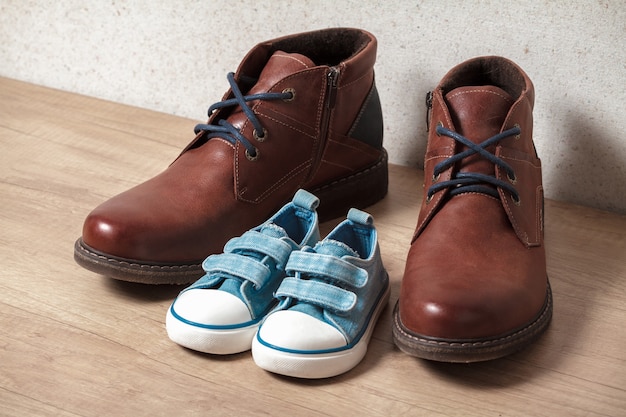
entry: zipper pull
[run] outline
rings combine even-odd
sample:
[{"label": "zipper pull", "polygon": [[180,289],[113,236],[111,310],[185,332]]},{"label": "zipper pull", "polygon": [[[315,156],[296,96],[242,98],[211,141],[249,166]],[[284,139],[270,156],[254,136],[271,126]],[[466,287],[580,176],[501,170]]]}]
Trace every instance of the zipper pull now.
[{"label": "zipper pull", "polygon": [[327,75],[328,98],[326,102],[326,107],[330,109],[334,107],[336,98],[337,88],[337,81],[340,73],[339,69],[335,67],[331,67]]},{"label": "zipper pull", "polygon": [[429,132],[429,128],[431,117],[432,107],[433,95],[432,91],[428,91],[430,92],[427,92],[425,101],[427,109],[426,116],[426,131]]}]

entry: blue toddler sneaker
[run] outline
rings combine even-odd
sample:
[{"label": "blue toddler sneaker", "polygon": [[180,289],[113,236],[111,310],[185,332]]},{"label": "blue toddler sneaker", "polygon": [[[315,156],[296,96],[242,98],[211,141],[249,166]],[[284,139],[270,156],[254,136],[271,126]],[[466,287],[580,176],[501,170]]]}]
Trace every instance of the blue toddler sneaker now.
[{"label": "blue toddler sneaker", "polygon": [[275,373],[302,378],[323,378],[338,375],[355,367],[365,355],[368,343],[379,316],[388,302],[390,290],[388,275],[383,266],[372,217],[359,209],[351,209],[346,220],[337,226],[326,238],[315,245],[292,253],[287,264],[288,277],[284,279],[276,293],[280,303],[263,321],[252,344],[252,353],[255,363],[262,368]]},{"label": "blue toddler sneaker", "polygon": [[293,199],[265,223],[229,241],[224,248],[224,253],[210,256],[204,260],[202,266],[206,273],[203,277],[180,293],[167,312],[166,327],[169,338],[182,346],[202,352],[216,354],[230,354],[249,350],[255,333],[261,321],[276,304],[273,295],[286,275],[285,269],[290,253],[305,246],[315,245],[319,240],[318,216],[315,210],[319,203],[317,197],[303,190],[298,190]]}]

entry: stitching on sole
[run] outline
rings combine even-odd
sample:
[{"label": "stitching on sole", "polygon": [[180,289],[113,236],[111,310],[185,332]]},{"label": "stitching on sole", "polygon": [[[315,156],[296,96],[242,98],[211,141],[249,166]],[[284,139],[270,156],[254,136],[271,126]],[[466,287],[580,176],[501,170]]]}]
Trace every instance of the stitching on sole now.
[{"label": "stitching on sole", "polygon": [[77,246],[77,247],[84,255],[92,260],[96,260],[94,258],[105,261],[107,263],[122,267],[125,267],[129,269],[134,270],[163,271],[163,272],[178,271],[183,272],[201,268],[201,264],[173,265],[151,265],[125,261],[107,257],[98,253],[91,251],[84,246],[81,240]]}]

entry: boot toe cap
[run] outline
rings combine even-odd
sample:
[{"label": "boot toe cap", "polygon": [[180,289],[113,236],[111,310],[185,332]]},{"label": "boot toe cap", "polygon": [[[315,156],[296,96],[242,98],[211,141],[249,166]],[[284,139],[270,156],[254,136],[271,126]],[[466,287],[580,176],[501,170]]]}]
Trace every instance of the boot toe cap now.
[{"label": "boot toe cap", "polygon": [[473,340],[493,337],[502,335],[512,331],[530,321],[534,314],[528,307],[528,298],[516,291],[492,293],[484,288],[479,291],[473,291],[469,290],[456,292],[449,290],[439,294],[428,294],[423,292],[414,300],[405,299],[400,304],[400,318],[404,326],[413,333],[432,338],[448,340]]},{"label": "boot toe cap", "polygon": [[141,258],[137,252],[138,247],[136,240],[140,235],[134,231],[130,233],[127,225],[122,219],[126,216],[121,216],[113,214],[104,214],[95,210],[87,216],[83,225],[82,240],[86,245],[95,250],[101,253],[131,259]]}]

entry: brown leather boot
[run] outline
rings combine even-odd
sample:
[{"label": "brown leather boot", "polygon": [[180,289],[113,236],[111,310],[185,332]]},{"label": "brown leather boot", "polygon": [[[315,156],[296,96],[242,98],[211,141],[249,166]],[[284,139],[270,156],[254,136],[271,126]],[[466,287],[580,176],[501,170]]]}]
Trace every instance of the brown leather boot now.
[{"label": "brown leather boot", "polygon": [[93,210],[85,220],[82,237],[75,244],[75,260],[89,270],[121,280],[148,283],[190,283],[202,275],[201,263],[209,254],[221,252],[226,241],[261,223],[291,199],[300,187],[315,194],[321,201],[318,211],[323,220],[345,214],[350,207],[366,207],[383,198],[387,191],[387,154],[382,146],[383,132],[381,108],[374,80],[377,40],[370,33],[355,29],[334,28],[289,36],[259,44],[248,53],[235,73],[228,76],[230,87],[222,101],[211,106],[208,123],[196,127],[196,137],[170,166],[159,175],[105,202]]},{"label": "brown leather boot", "polygon": [[548,327],[552,312],[552,297],[547,277],[543,233],[543,196],[541,166],[532,141],[534,88],[528,76],[515,64],[501,57],[480,57],[468,61],[452,69],[428,98],[430,106],[429,138],[425,159],[425,190],[417,225],[408,256],[399,299],[394,312],[393,338],[397,346],[406,353],[427,359],[450,362],[469,362],[487,360],[507,355],[531,343]]}]

